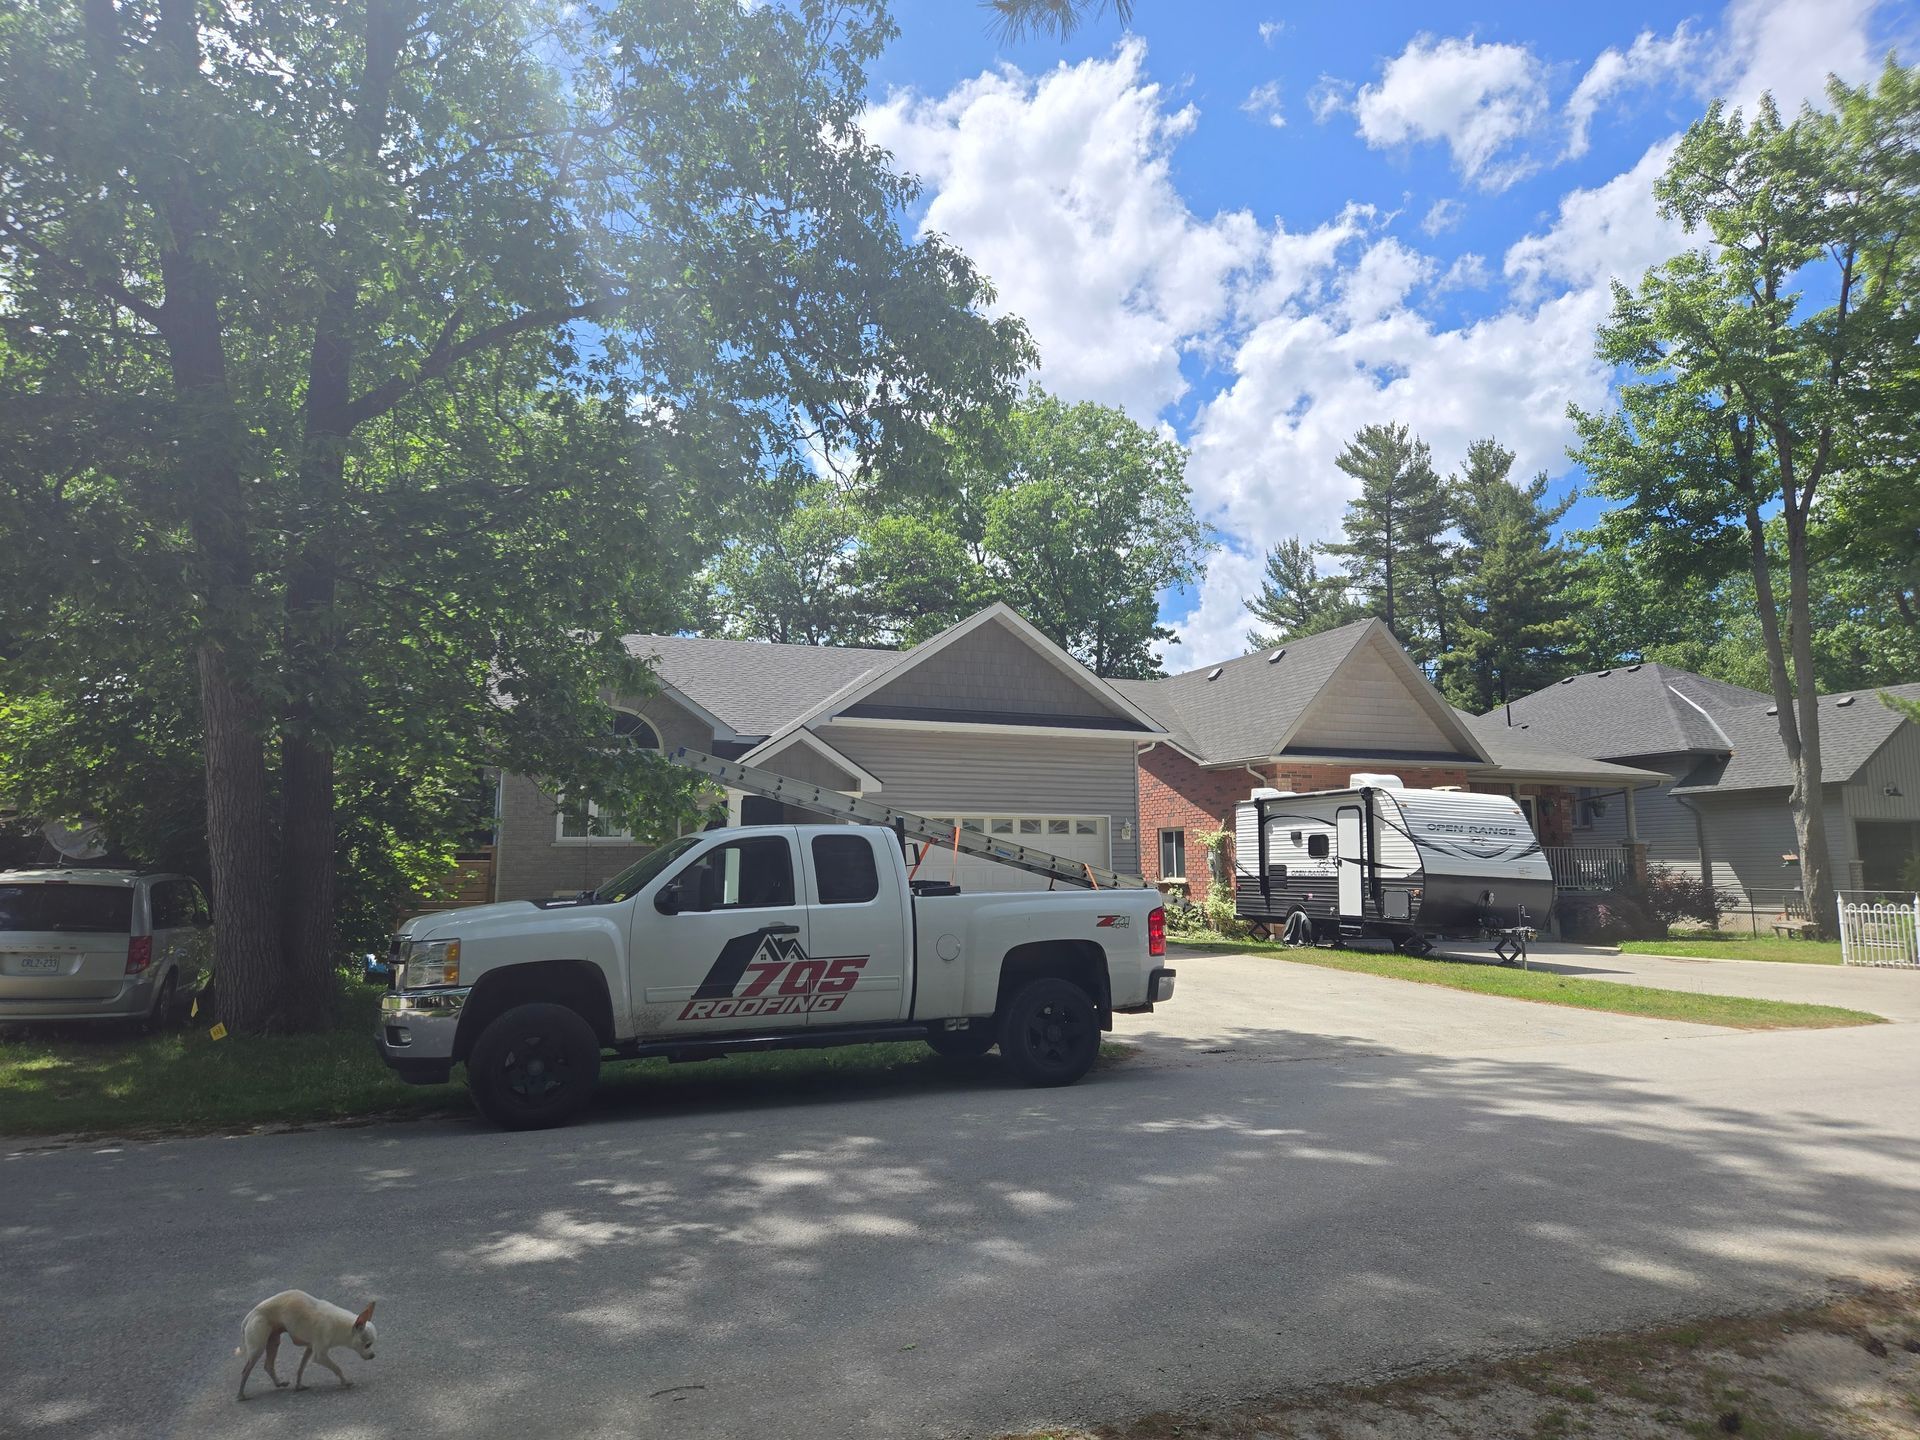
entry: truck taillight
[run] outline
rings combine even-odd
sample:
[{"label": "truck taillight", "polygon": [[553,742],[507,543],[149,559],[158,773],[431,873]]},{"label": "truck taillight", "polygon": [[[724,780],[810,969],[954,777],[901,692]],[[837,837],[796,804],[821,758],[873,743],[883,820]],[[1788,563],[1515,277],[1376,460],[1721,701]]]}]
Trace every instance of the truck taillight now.
[{"label": "truck taillight", "polygon": [[1166,950],[1166,915],[1163,907],[1156,907],[1148,917],[1147,930],[1149,955],[1153,957],[1165,956]]},{"label": "truck taillight", "polygon": [[124,973],[128,976],[136,976],[142,974],[151,965],[152,955],[152,941],[150,936],[130,937],[127,953]]}]

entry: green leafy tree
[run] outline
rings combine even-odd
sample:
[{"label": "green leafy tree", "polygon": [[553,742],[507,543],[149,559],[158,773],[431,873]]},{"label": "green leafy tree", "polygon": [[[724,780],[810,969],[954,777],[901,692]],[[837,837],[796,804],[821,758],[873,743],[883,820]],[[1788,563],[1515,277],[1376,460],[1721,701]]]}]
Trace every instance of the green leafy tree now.
[{"label": "green leafy tree", "polygon": [[871,643],[871,633],[852,591],[855,550],[863,519],[860,504],[829,482],[803,487],[775,518],[729,544],[708,570],[706,603],[714,618],[705,627],[712,633],[784,643],[858,645]]},{"label": "green leafy tree", "polygon": [[1366,614],[1378,616],[1417,660],[1430,662],[1450,645],[1448,582],[1452,573],[1452,549],[1446,535],[1451,525],[1447,491],[1432,464],[1430,450],[1401,423],[1364,426],[1335,459],[1335,465],[1360,484],[1360,493],[1349,502],[1343,524],[1344,540],[1322,544],[1321,553],[1340,559],[1348,593]]},{"label": "green leafy tree", "polygon": [[1438,679],[1451,702],[1480,714],[1490,710],[1502,695],[1522,695],[1561,677],[1579,634],[1573,617],[1573,556],[1554,536],[1553,528],[1571,505],[1571,498],[1557,503],[1547,500],[1548,480],[1543,472],[1523,489],[1510,483],[1513,454],[1491,439],[1474,442],[1453,485],[1453,507],[1461,540],[1452,592],[1458,610],[1452,648],[1437,658]]},{"label": "green leafy tree", "polygon": [[[1872,459],[1882,435],[1898,431],[1920,333],[1913,253],[1920,217],[1915,135],[1920,133],[1920,97],[1912,75],[1890,62],[1876,88],[1830,84],[1831,113],[1804,109],[1790,124],[1764,99],[1751,123],[1717,105],[1684,136],[1656,190],[1663,211],[1713,242],[1652,270],[1637,289],[1616,288],[1613,314],[1599,334],[1599,357],[1632,372],[1618,415],[1575,414],[1582,460],[1602,493],[1623,503],[1626,524],[1669,531],[1671,548],[1689,547],[1702,567],[1744,545],[1781,739],[1795,774],[1790,794],[1809,913],[1830,928],[1836,915],[1825,833],[1813,615],[1811,538],[1823,485]],[[1778,513],[1785,565],[1775,565],[1768,542],[1768,516]]]},{"label": "green leafy tree", "polygon": [[1313,548],[1294,536],[1276,544],[1267,555],[1260,593],[1246,600],[1249,611],[1262,627],[1247,632],[1249,650],[1262,650],[1337,627],[1358,617],[1346,597],[1343,578],[1337,574],[1323,575],[1319,572]]},{"label": "green leafy tree", "polygon": [[676,624],[688,574],[717,548],[746,491],[800,474],[808,447],[881,469],[895,485],[933,484],[1030,361],[1018,322],[984,320],[985,282],[940,238],[908,243],[897,222],[915,190],[858,131],[868,63],[893,32],[878,3],[480,4],[465,0],[307,0],[235,8],[200,0],[58,1],[0,13],[0,480],[6,487],[0,632],[20,635],[0,682],[14,696],[57,693],[139,638],[191,650],[224,1019],[237,1030],[311,1025],[335,958],[341,754],[435,727],[466,737],[467,759],[577,780],[640,804],[674,789],[600,746],[606,689],[645,688],[618,635]]}]

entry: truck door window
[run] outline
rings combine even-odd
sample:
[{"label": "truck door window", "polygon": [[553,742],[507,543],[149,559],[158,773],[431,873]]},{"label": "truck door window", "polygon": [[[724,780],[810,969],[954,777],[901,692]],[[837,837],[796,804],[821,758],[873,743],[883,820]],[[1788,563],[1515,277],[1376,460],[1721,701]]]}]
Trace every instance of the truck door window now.
[{"label": "truck door window", "polygon": [[739,840],[715,847],[700,857],[686,872],[686,880],[696,882],[705,909],[786,907],[796,903],[790,848],[785,837],[770,836]]},{"label": "truck door window", "polygon": [[872,844],[865,836],[818,835],[812,841],[812,855],[819,898],[821,904],[858,904],[874,900],[879,892],[879,877]]}]

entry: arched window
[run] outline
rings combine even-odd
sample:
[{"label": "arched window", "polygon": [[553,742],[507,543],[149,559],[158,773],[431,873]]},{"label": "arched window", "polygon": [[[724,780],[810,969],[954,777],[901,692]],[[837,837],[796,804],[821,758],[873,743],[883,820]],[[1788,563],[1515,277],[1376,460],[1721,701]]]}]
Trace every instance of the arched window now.
[{"label": "arched window", "polygon": [[652,724],[643,717],[625,710],[615,710],[613,721],[613,733],[617,740],[628,748],[639,750],[659,750],[663,748],[659,734]]}]

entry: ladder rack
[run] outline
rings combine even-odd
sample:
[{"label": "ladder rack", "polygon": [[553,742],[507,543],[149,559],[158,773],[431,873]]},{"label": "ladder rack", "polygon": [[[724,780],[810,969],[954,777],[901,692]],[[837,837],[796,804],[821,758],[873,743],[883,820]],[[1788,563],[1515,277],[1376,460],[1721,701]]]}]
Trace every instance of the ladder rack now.
[{"label": "ladder rack", "polygon": [[1143,877],[1112,871],[956,826],[942,828],[920,815],[684,747],[663,754],[667,761],[706,774],[726,787],[772,799],[791,806],[843,820],[885,826],[924,845],[923,857],[936,847],[1006,865],[1056,881],[1088,888],[1146,888]]}]

